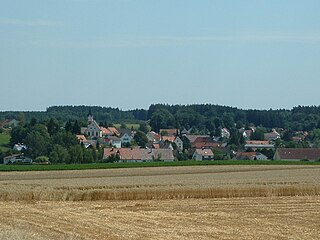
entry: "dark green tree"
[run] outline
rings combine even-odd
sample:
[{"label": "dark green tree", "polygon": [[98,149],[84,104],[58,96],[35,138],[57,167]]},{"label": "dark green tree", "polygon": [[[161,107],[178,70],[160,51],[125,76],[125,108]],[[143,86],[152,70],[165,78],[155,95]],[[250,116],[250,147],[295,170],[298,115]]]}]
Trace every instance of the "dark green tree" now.
[{"label": "dark green tree", "polygon": [[141,131],[138,130],[135,134],[134,137],[135,142],[140,146],[143,147],[145,147],[148,142],[148,138],[147,138],[146,134]]},{"label": "dark green tree", "polygon": [[29,155],[33,158],[35,158],[39,156],[46,155],[49,142],[49,138],[45,136],[43,136],[40,132],[36,131],[31,131],[27,136],[25,140],[25,144],[28,146],[27,153]]},{"label": "dark green tree", "polygon": [[139,125],[139,130],[145,133],[147,133],[149,130],[147,125],[146,122],[141,122]]},{"label": "dark green tree", "polygon": [[47,125],[47,129],[49,134],[52,135],[58,132],[59,130],[59,124],[51,118]]},{"label": "dark green tree", "polygon": [[81,127],[80,127],[78,122],[76,119],[72,128],[72,133],[75,134],[80,134],[81,132]]},{"label": "dark green tree", "polygon": [[70,161],[70,157],[69,153],[66,148],[65,148],[60,145],[55,145],[53,148],[53,149],[49,156],[49,159],[51,163],[68,163]]},{"label": "dark green tree", "polygon": [[65,130],[68,132],[72,132],[73,128],[71,121],[72,120],[68,120],[65,126]]},{"label": "dark green tree", "polygon": [[85,149],[80,145],[75,145],[70,147],[68,152],[69,152],[70,157],[69,162],[66,163],[83,163],[83,158],[84,154],[83,152],[87,149]]},{"label": "dark green tree", "polygon": [[250,139],[253,140],[264,140],[264,133],[261,129],[257,128],[256,131],[251,134]]}]

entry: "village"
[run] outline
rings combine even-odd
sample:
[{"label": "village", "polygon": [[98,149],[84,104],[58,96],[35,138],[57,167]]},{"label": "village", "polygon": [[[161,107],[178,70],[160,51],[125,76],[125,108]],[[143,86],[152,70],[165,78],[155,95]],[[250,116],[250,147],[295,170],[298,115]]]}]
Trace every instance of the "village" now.
[{"label": "village", "polygon": [[[318,161],[320,158],[320,149],[309,147],[282,147],[282,138],[286,138],[284,129],[273,129],[269,132],[261,134],[258,141],[254,136],[258,131],[256,127],[242,128],[238,129],[239,141],[242,141],[242,147],[235,146],[234,144],[230,144],[232,136],[229,129],[222,127],[220,136],[214,136],[207,134],[196,134],[192,133],[192,129],[161,129],[157,132],[153,131],[149,128],[144,132],[138,129],[128,128],[123,123],[118,129],[114,126],[106,127],[98,125],[90,109],[87,119],[87,127],[80,127],[80,132],[75,135],[79,145],[86,149],[90,149],[95,152],[100,149],[102,149],[101,161],[110,162],[151,162],[158,161],[169,162],[185,160],[221,160],[225,159],[248,160],[281,160],[304,161]],[[29,146],[19,142],[14,144],[12,151],[14,154],[3,157],[3,163],[7,164],[24,163],[29,164],[35,161],[25,153]],[[291,137],[292,142],[299,144],[307,138],[309,133],[306,131],[297,131]],[[0,128],[15,128],[20,123],[16,119],[1,121]],[[42,162],[50,162],[50,155],[47,160]]]}]

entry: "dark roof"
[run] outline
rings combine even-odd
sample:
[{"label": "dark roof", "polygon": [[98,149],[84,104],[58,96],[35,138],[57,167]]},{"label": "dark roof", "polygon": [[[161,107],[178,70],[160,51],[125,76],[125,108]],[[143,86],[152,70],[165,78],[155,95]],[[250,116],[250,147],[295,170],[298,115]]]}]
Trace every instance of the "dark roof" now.
[{"label": "dark roof", "polygon": [[210,138],[210,136],[208,135],[196,135],[188,134],[190,135],[185,135],[188,139],[190,142],[191,143],[195,142],[198,138]]},{"label": "dark roof", "polygon": [[280,158],[283,159],[303,159],[316,160],[320,159],[320,149],[310,148],[281,148],[277,150]]},{"label": "dark roof", "polygon": [[129,136],[132,136],[132,131],[129,129],[119,129],[118,133],[119,132],[120,133],[120,137],[121,137],[125,134],[127,133]]}]

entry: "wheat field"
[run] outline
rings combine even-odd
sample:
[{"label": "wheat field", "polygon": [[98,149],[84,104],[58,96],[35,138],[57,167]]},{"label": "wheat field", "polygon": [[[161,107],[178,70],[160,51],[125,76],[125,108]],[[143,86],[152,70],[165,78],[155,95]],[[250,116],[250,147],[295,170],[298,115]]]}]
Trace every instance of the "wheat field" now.
[{"label": "wheat field", "polygon": [[33,172],[0,172],[0,239],[317,239],[320,234],[320,166],[261,166],[206,166],[117,169],[69,171]]}]

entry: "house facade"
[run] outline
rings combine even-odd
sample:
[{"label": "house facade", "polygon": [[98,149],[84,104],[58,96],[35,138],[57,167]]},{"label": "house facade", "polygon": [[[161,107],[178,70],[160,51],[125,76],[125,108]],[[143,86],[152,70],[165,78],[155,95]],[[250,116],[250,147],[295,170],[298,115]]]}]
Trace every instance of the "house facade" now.
[{"label": "house facade", "polygon": [[255,151],[255,150],[260,149],[275,149],[274,144],[270,144],[269,141],[263,141],[253,140],[249,140],[251,141],[246,141],[246,143],[244,147],[246,148],[244,149],[249,149],[249,148]]},{"label": "house facade", "polygon": [[211,149],[196,149],[192,157],[193,159],[198,161],[207,160],[212,160],[214,159],[214,155]]},{"label": "house facade", "polygon": [[21,163],[30,164],[32,163],[32,159],[28,157],[24,156],[24,154],[14,154],[6,157],[4,157],[3,162],[5,164],[12,164]]}]

